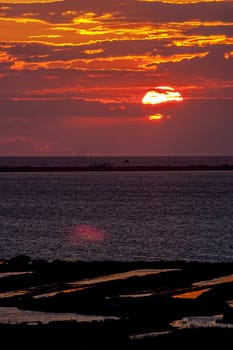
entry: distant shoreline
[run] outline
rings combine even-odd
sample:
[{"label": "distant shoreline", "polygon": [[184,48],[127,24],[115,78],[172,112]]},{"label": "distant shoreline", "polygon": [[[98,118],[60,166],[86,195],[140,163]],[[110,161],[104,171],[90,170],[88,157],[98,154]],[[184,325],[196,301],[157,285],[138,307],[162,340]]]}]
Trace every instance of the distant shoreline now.
[{"label": "distant shoreline", "polygon": [[81,172],[104,171],[108,171],[106,172],[113,171],[152,171],[215,171],[222,170],[226,171],[233,170],[233,165],[226,164],[218,165],[205,165],[207,164],[193,165],[182,166],[174,165],[175,166],[168,165],[146,166],[112,166],[108,164],[102,164],[104,165],[88,166],[83,167],[69,166],[70,167],[64,166],[65,167],[59,166],[48,166],[40,167],[35,166],[9,167],[0,167],[0,173],[9,172]]}]

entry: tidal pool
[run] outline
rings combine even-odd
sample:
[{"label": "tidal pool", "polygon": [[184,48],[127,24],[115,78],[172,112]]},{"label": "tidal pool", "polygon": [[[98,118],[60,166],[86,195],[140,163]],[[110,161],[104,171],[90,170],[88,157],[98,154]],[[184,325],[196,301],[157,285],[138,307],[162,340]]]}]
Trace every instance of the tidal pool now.
[{"label": "tidal pool", "polygon": [[182,329],[187,328],[203,328],[203,327],[207,328],[212,327],[229,328],[233,328],[233,324],[225,323],[221,322],[223,318],[223,315],[214,315],[212,316],[193,316],[185,317],[179,320],[176,320],[170,323],[170,325],[176,328]]},{"label": "tidal pool", "polygon": [[31,323],[37,323],[42,322],[40,323],[46,324],[52,321],[71,321],[82,322],[101,321],[109,319],[113,319],[118,320],[119,318],[112,316],[108,316],[108,317],[100,315],[87,315],[72,313],[65,313],[45,312],[26,310],[19,309],[15,307],[0,307],[0,323],[7,324]]}]

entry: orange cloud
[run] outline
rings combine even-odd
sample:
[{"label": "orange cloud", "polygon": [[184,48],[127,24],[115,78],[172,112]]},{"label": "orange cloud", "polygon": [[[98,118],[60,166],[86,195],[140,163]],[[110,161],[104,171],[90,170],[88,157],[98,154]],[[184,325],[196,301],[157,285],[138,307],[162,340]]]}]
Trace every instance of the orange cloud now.
[{"label": "orange cloud", "polygon": [[191,4],[207,2],[213,3],[214,2],[221,2],[226,1],[230,2],[233,0],[137,0],[135,1],[142,2],[149,2],[153,3],[160,2],[171,4]]},{"label": "orange cloud", "polygon": [[232,45],[233,43],[233,36],[232,38],[228,38],[224,35],[213,35],[209,36],[199,35],[195,35],[191,36],[187,36],[186,38],[175,40],[173,40],[173,44],[176,46],[183,46],[189,47],[194,46],[203,47],[213,45],[217,45],[221,44],[228,45]]},{"label": "orange cloud", "polygon": [[231,58],[233,58],[233,51],[229,52],[226,52],[224,55],[225,59],[227,59],[227,60]]},{"label": "orange cloud", "polygon": [[[140,71],[148,70],[157,69],[157,65],[161,63],[174,62],[180,62],[184,60],[190,60],[197,57],[204,57],[208,55],[208,52],[199,53],[181,54],[167,56],[162,56],[158,55],[152,56],[148,55],[142,56],[137,55],[133,56],[125,56],[85,58],[81,59],[61,60],[54,60],[46,61],[47,55],[41,56],[35,56],[33,62],[29,62],[21,60],[18,60],[16,56],[15,58],[10,60],[12,61],[11,68],[13,70],[35,70],[43,68],[44,69],[55,69],[59,68],[66,69],[94,70],[103,70],[117,70]],[[43,57],[46,59],[43,61],[40,60],[36,61],[36,57]],[[101,53],[103,49],[98,49],[97,53]],[[94,53],[92,50],[91,52],[93,55]],[[90,51],[86,52],[90,54]]]},{"label": "orange cloud", "polygon": [[101,53],[105,51],[102,49],[94,49],[90,50],[92,49],[86,49],[88,50],[84,50],[83,52],[89,55],[90,55]]},{"label": "orange cloud", "polygon": [[26,4],[39,3],[37,4],[42,3],[49,3],[58,2],[62,2],[65,0],[1,0],[0,3],[9,4]]},{"label": "orange cloud", "polygon": [[7,53],[9,52],[3,51],[1,52],[0,50],[0,62],[8,62],[12,61],[12,57]]}]

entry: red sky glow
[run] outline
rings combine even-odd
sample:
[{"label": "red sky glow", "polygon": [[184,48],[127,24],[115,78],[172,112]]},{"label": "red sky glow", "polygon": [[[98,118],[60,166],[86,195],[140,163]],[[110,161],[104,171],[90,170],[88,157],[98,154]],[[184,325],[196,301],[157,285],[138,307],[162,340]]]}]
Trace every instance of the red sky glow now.
[{"label": "red sky glow", "polygon": [[17,1],[0,1],[0,155],[28,155],[47,156],[51,155],[82,156],[93,154],[101,156],[122,155],[232,155],[233,151],[233,1],[195,0],[164,1],[154,0],[103,0]]}]

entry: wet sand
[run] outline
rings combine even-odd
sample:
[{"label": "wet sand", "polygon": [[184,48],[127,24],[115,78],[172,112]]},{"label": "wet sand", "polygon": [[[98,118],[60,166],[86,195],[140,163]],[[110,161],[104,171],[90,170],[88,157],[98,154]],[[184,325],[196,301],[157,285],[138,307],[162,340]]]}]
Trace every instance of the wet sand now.
[{"label": "wet sand", "polygon": [[76,261],[72,262],[58,260],[50,262],[40,260],[34,261],[24,255],[8,260],[3,260],[0,266],[0,329],[2,342],[7,343],[9,347],[17,340],[17,345],[35,349],[37,345],[45,347],[49,344],[56,344],[56,348],[79,349],[115,348],[140,349],[162,349],[166,346],[191,348],[197,346],[209,347],[233,340],[233,309],[232,305],[233,287],[233,263],[204,263],[177,261],[133,262],[119,262],[115,261],[91,262]]}]

